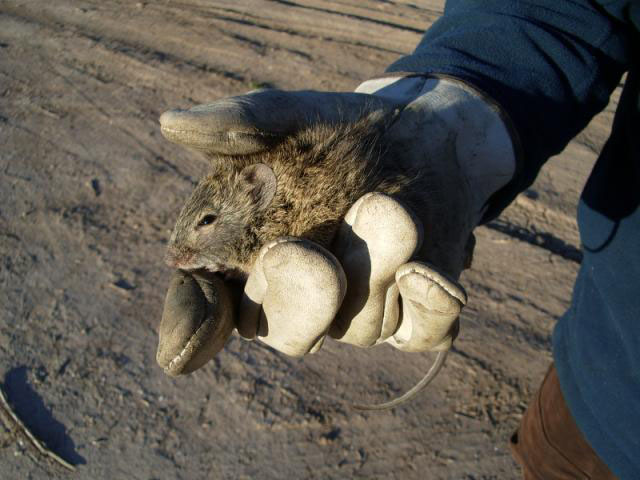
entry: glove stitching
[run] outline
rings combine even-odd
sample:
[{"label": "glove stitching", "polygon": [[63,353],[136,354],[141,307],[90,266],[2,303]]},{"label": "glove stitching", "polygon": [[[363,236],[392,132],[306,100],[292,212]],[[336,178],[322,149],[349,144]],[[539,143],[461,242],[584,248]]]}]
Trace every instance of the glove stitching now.
[{"label": "glove stitching", "polygon": [[194,334],[190,337],[182,351],[171,360],[166,368],[167,370],[172,369],[176,362],[180,361],[187,352],[187,350],[195,339],[202,328],[206,326],[209,320],[204,320],[202,324],[198,328]]},{"label": "glove stitching", "polygon": [[223,134],[227,133],[242,134],[256,136],[271,137],[275,137],[282,136],[282,134],[265,132],[248,131],[232,130],[223,130],[211,132],[209,131],[202,131],[195,129],[178,129],[165,127],[161,127],[161,130],[165,132],[182,134],[187,133],[194,133],[200,135],[207,136],[211,136],[217,134]]},{"label": "glove stitching", "polygon": [[458,300],[464,305],[466,304],[466,300],[460,297],[459,293],[455,292],[450,288],[442,283],[439,279],[428,273],[423,272],[419,271],[414,267],[400,277],[401,278],[411,273],[416,273],[425,277],[438,285],[445,290],[445,291]]}]

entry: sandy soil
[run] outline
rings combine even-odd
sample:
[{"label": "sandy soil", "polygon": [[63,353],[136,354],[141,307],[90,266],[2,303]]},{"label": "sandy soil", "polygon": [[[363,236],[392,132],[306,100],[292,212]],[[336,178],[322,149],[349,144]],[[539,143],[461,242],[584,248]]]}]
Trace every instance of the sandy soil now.
[{"label": "sandy soil", "polygon": [[402,354],[384,346],[365,351],[328,341],[320,353],[302,360],[288,358],[262,345],[233,337],[216,359],[192,376],[169,379],[155,363],[156,333],[170,270],[162,264],[163,250],[179,208],[206,166],[200,158],[166,142],[159,133],[157,118],[165,109],[195,105],[264,85],[288,89],[349,90],[416,46],[422,31],[441,14],[443,1],[269,0],[162,0],[137,3],[129,0],[0,0],[0,343],[0,378],[4,392],[20,417],[56,453],[78,467],[71,475],[36,454],[15,435],[0,429],[0,479],[80,478],[85,479],[278,479],[285,478],[516,479],[519,475],[505,444],[550,361],[550,334],[554,323],[566,307],[581,257],[574,217],[577,196],[609,128],[616,99],[562,154],[547,165],[536,183],[495,222],[479,229],[475,265],[462,278],[472,301],[462,318],[462,332],[443,374],[419,399],[388,413],[357,413],[328,399],[327,395],[370,402],[384,400],[411,387],[431,361],[428,354]]}]

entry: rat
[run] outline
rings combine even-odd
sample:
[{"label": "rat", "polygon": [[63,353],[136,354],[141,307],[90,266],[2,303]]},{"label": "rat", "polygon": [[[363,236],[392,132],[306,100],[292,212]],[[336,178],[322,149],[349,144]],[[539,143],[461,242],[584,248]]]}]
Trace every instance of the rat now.
[{"label": "rat", "polygon": [[385,156],[387,148],[382,137],[387,124],[380,113],[375,112],[347,125],[314,124],[286,138],[272,149],[257,154],[232,156],[210,155],[210,171],[198,183],[179,215],[168,245],[166,261],[170,266],[186,270],[200,269],[243,277],[247,277],[261,247],[273,239],[284,236],[295,236],[309,239],[330,250],[332,241],[346,212],[364,194],[374,191],[390,194],[415,212],[427,209],[417,193],[430,187],[419,171],[388,160]]},{"label": "rat", "polygon": [[[167,265],[187,271],[204,270],[218,273],[227,279],[245,281],[262,246],[278,237],[289,236],[306,238],[330,250],[343,218],[351,206],[366,193],[377,192],[388,194],[401,202],[423,222],[429,207],[423,200],[424,192],[434,187],[427,171],[389,156],[391,149],[384,134],[393,123],[395,116],[386,112],[362,113],[361,119],[345,124],[312,124],[286,137],[270,149],[254,154],[231,156],[215,154],[209,156],[210,170],[199,182],[180,213],[168,245],[166,259]],[[414,396],[439,373],[447,351],[439,353],[432,367],[419,383],[398,399],[379,405],[353,405],[360,409],[382,409],[394,407]],[[416,255],[417,260],[428,260],[427,241],[423,243]]]}]

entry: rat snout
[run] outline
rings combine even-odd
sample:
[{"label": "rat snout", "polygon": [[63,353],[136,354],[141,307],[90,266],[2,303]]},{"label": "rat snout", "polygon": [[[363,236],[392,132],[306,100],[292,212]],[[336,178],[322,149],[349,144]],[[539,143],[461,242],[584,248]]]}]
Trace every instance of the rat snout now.
[{"label": "rat snout", "polygon": [[173,268],[179,268],[184,269],[186,264],[187,266],[194,257],[195,253],[193,250],[189,249],[176,248],[175,246],[169,246],[165,255],[165,263],[169,266]]}]

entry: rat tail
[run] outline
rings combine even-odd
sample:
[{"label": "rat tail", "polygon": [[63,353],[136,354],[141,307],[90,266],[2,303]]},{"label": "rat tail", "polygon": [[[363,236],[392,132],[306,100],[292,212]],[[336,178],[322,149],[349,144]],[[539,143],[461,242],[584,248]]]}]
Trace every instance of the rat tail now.
[{"label": "rat tail", "polygon": [[385,403],[368,405],[366,404],[353,404],[352,407],[358,410],[364,410],[368,411],[373,410],[383,410],[393,408],[409,400],[415,396],[430,384],[433,379],[437,376],[443,366],[449,350],[448,350],[438,352],[436,359],[426,374],[415,386],[399,397]]}]

